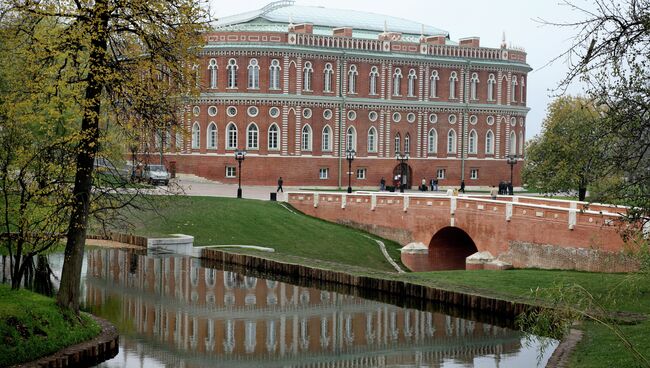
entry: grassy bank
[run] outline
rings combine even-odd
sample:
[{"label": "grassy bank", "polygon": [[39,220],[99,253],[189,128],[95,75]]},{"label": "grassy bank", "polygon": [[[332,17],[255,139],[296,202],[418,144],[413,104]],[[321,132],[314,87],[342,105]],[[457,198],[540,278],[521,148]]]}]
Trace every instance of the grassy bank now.
[{"label": "grassy bank", "polygon": [[82,314],[81,320],[72,313],[62,312],[53,299],[25,290],[12,291],[7,285],[0,284],[0,346],[0,366],[7,366],[29,361],[52,354],[65,347],[85,341],[99,334],[101,328],[88,316]]},{"label": "grassy bank", "polygon": [[[199,246],[216,245],[255,245],[273,248],[275,252],[272,257],[294,256],[306,259],[319,260],[385,271],[394,270],[382,254],[376,242],[368,238],[369,234],[293,212],[276,202],[210,197],[177,197],[175,198],[161,198],[162,205],[158,213],[151,212],[131,214],[132,221],[136,226],[136,233],[148,236],[159,236],[177,233],[189,234],[195,237],[194,244]],[[399,263],[399,245],[391,241],[385,241],[388,252]]]},{"label": "grassy bank", "polygon": [[[195,236],[195,245],[234,244],[260,245],[274,248],[276,253],[262,253],[251,250],[233,249],[231,251],[289,262],[371,276],[402,280],[449,290],[454,290],[508,300],[533,300],[532,291],[538,288],[551,288],[559,284],[569,285],[580,284],[610,310],[650,314],[650,284],[646,279],[629,284],[627,275],[563,271],[527,270],[495,271],[454,271],[396,274],[380,252],[376,243],[365,237],[365,233],[291,212],[275,202],[197,197],[165,198],[166,204],[159,214],[147,213],[134,217],[138,233],[144,235],[160,235],[183,233]],[[620,342],[604,327],[588,322],[581,326],[585,332],[585,337],[572,356],[572,367],[635,367],[634,363]],[[650,352],[650,323],[646,320],[637,324],[620,326],[641,352]],[[393,259],[399,260],[399,244],[384,240]]]}]

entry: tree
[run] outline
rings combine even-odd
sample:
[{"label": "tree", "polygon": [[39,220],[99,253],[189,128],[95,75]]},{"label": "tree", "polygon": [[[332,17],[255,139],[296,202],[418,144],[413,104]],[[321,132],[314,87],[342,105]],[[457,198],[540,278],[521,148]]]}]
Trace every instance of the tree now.
[{"label": "tree", "polygon": [[[203,22],[208,19],[204,10],[194,0],[137,0],[53,1],[11,0],[11,11],[16,15],[37,17],[56,24],[49,39],[34,41],[30,46],[37,58],[49,61],[59,67],[55,85],[62,90],[70,91],[74,97],[66,102],[79,109],[76,119],[76,130],[67,135],[75,144],[69,221],[66,230],[65,258],[57,301],[60,306],[78,311],[80,276],[89,217],[97,210],[92,206],[94,161],[103,142],[102,119],[111,122],[112,129],[117,130],[121,139],[127,147],[139,131],[165,131],[180,121],[178,114],[184,99],[194,94],[196,85],[194,65],[196,48],[202,44]],[[22,31],[28,34],[33,33],[29,27],[23,26]],[[120,207],[118,198],[113,208]]]},{"label": "tree", "polygon": [[550,103],[548,115],[544,121],[541,135],[533,138],[527,148],[527,159],[523,172],[523,181],[530,187],[547,193],[558,192],[567,192],[577,190],[580,202],[584,200],[587,189],[591,184],[603,177],[605,164],[604,159],[604,153],[609,148],[606,138],[601,131],[601,115],[602,111],[587,99],[578,97],[561,97]]},{"label": "tree", "polygon": [[650,51],[650,0],[594,0],[595,10],[585,9],[571,2],[565,3],[573,10],[583,14],[585,19],[574,23],[556,25],[578,29],[577,34],[571,47],[558,58],[566,58],[571,61],[570,70],[560,85],[564,87],[577,80],[585,83],[589,97],[600,105],[606,106],[606,114],[600,125],[604,134],[612,141],[604,156],[607,163],[606,175],[623,175],[625,180],[602,190],[603,199],[633,206],[638,210],[631,212],[630,220],[647,223],[650,210],[650,137]]}]

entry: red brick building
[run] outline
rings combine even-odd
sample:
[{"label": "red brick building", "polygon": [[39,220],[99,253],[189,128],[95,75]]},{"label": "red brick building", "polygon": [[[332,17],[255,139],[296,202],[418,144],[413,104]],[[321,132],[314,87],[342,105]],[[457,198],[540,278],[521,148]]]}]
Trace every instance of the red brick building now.
[{"label": "red brick building", "polygon": [[[418,185],[423,178],[438,177],[440,186],[458,186],[462,178],[468,186],[488,186],[510,178],[510,168],[505,157],[517,154],[522,161],[525,135],[527,73],[531,70],[522,50],[509,48],[503,43],[500,48],[481,47],[477,36],[453,42],[446,31],[393,17],[361,12],[294,5],[293,1],[276,1],[259,10],[220,19],[206,36],[207,44],[200,53],[199,72],[201,95],[186,111],[182,124],[191,133],[169,144],[164,160],[174,163],[177,172],[189,173],[224,182],[235,182],[238,173],[233,151],[238,148],[248,151],[243,167],[243,183],[273,185],[281,175],[286,185],[317,186],[347,186],[348,166],[345,150],[354,149],[357,155],[352,163],[352,187],[376,187],[383,176],[390,185],[394,175],[404,169],[410,185]],[[397,153],[410,155],[405,167],[401,168],[396,158]],[[520,164],[515,166],[515,186],[519,185]]]}]

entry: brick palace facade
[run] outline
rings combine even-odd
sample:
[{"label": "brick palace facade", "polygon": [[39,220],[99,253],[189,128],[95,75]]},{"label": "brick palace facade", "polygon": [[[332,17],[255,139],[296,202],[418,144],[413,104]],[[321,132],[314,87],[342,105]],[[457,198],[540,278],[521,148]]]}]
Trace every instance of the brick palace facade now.
[{"label": "brick palace facade", "polygon": [[[520,185],[519,171],[523,159],[527,109],[526,102],[527,73],[531,70],[522,49],[507,48],[504,40],[500,48],[481,47],[479,38],[473,37],[452,41],[446,31],[397,18],[367,13],[298,5],[286,0],[272,3],[259,10],[220,19],[206,36],[208,42],[200,52],[200,64],[197,69],[201,92],[199,97],[186,106],[182,122],[189,134],[167,139],[164,161],[180,173],[189,173],[226,183],[235,183],[238,175],[234,152],[238,148],[248,151],[242,169],[243,184],[272,186],[281,175],[286,185],[325,187],[347,186],[348,174],[347,150],[354,149],[357,155],[352,163],[352,187],[377,187],[382,176],[390,186],[394,175],[404,169],[410,185],[417,186],[423,178],[438,177],[440,186],[458,186],[462,178],[468,187],[489,186],[510,178],[510,166],[505,162],[508,155],[517,155],[520,162],[515,167],[514,186]],[[397,153],[410,155],[404,167],[396,160]]]}]

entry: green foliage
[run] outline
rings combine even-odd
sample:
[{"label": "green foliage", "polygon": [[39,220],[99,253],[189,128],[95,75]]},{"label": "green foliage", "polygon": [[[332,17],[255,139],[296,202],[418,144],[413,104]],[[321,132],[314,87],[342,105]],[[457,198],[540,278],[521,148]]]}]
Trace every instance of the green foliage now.
[{"label": "green foliage", "polygon": [[529,143],[526,150],[527,158],[522,174],[524,183],[531,189],[547,193],[578,191],[583,197],[579,199],[584,201],[584,193],[589,185],[596,182],[602,178],[604,173],[604,152],[608,147],[607,139],[603,135],[599,129],[602,111],[587,99],[576,97],[561,97],[549,104],[549,112],[543,124],[541,136],[534,137]]},{"label": "green foliage", "polygon": [[76,316],[73,312],[60,310],[53,299],[24,290],[11,290],[5,285],[0,285],[0,359],[0,366],[7,366],[29,361],[51,354],[63,348],[89,339],[97,335],[100,331],[100,326],[91,318],[87,315]]}]

